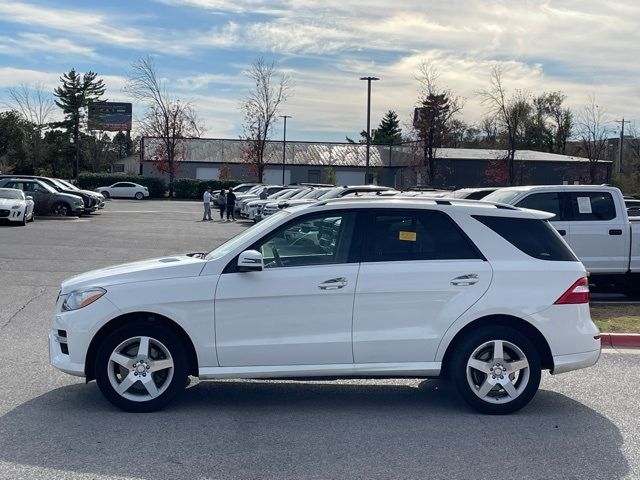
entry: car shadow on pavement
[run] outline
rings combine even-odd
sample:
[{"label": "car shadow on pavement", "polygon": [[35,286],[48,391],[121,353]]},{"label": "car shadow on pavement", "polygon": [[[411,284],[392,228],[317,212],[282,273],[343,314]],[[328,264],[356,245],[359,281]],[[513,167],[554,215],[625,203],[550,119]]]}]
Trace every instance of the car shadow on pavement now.
[{"label": "car shadow on pavement", "polygon": [[237,381],[201,382],[189,387],[182,398],[160,413],[130,414],[115,409],[102,398],[95,384],[60,387],[19,406],[0,417],[0,460],[19,466],[40,467],[74,473],[154,479],[167,478],[201,479],[224,478],[381,478],[464,478],[555,479],[582,478],[615,479],[624,477],[629,468],[621,451],[623,438],[615,425],[597,412],[561,394],[542,389],[528,407],[516,414],[501,417],[476,414],[460,401],[449,385],[440,381],[385,381],[331,382]]}]

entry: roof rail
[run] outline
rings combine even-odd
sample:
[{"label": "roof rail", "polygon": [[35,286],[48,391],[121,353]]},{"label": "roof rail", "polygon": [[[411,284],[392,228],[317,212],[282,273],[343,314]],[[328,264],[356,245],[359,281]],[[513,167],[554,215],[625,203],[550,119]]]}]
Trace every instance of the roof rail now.
[{"label": "roof rail", "polygon": [[480,200],[456,199],[442,199],[437,197],[419,196],[405,196],[400,194],[392,196],[373,195],[354,197],[343,197],[321,200],[313,205],[321,206],[343,202],[354,203],[377,202],[383,201],[390,202],[397,200],[402,200],[414,202],[432,202],[437,205],[460,206],[470,205],[493,206],[498,209],[513,210],[519,210],[519,208],[511,205],[499,203]]}]

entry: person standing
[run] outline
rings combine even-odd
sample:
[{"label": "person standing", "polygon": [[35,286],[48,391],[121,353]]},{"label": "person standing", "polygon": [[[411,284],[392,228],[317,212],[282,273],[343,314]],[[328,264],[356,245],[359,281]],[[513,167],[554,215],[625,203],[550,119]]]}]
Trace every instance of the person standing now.
[{"label": "person standing", "polygon": [[227,197],[226,193],[224,189],[222,189],[219,194],[218,197],[218,203],[220,216],[220,220],[223,220],[225,210],[226,206]]},{"label": "person standing", "polygon": [[230,188],[228,193],[226,196],[226,213],[227,221],[229,221],[230,217],[234,222],[235,220],[234,212],[236,197],[233,191],[233,188]]},{"label": "person standing", "polygon": [[207,187],[203,195],[204,209],[203,217],[202,221],[212,220],[211,213],[211,187]]},{"label": "person standing", "polygon": [[259,196],[260,200],[265,200],[268,198],[268,194],[266,186],[265,188],[263,188]]}]

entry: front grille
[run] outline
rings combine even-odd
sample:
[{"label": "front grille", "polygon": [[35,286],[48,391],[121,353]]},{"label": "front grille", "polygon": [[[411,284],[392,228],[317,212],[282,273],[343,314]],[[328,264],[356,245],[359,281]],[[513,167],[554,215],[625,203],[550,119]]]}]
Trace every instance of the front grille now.
[{"label": "front grille", "polygon": [[2,209],[0,209],[0,218],[4,217],[8,217],[10,214],[10,210]]}]

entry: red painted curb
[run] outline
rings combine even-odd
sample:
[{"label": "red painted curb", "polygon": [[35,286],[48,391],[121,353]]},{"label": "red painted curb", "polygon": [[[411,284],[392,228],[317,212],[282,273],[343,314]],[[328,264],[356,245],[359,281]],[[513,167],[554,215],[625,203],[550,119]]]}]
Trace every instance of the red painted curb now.
[{"label": "red painted curb", "polygon": [[628,348],[640,348],[640,334],[612,333],[601,333],[601,346]]}]

